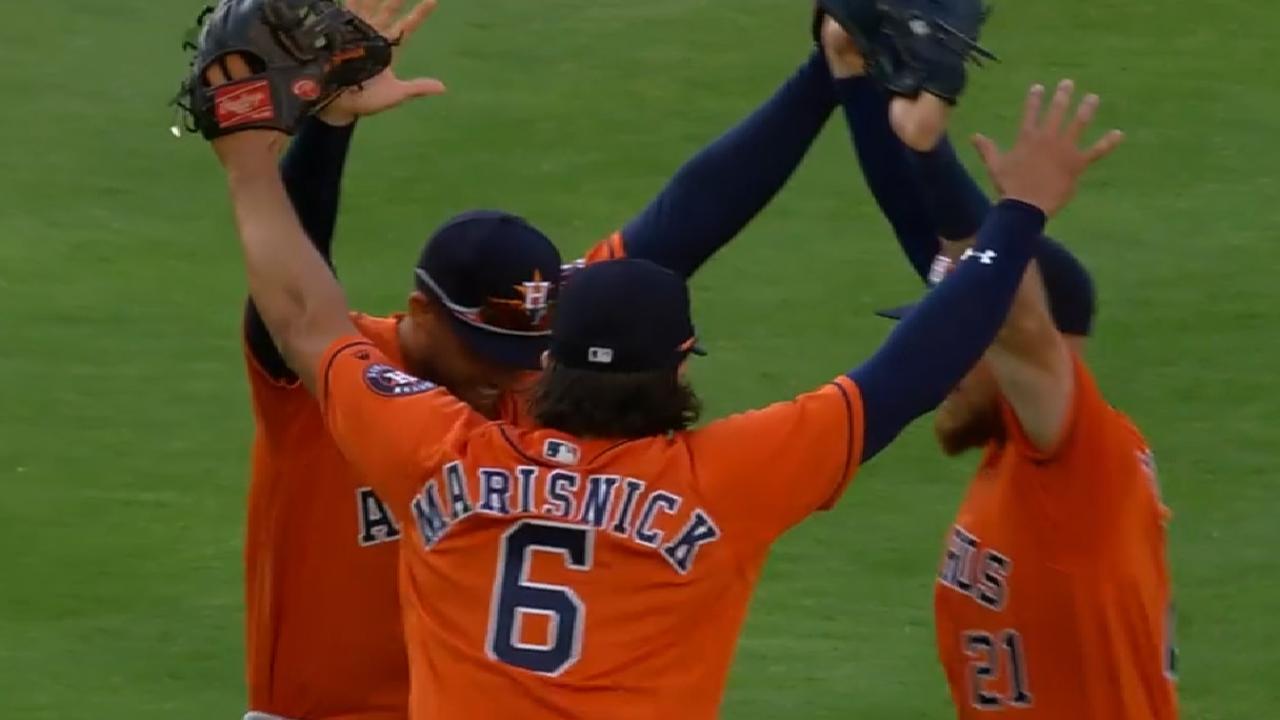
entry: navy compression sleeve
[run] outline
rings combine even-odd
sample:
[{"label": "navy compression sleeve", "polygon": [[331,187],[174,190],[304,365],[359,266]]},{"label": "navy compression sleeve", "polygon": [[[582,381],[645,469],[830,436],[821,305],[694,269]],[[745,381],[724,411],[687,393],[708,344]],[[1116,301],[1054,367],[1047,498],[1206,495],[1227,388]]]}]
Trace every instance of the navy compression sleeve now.
[{"label": "navy compression sleeve", "polygon": [[915,419],[935,408],[983,355],[1003,324],[1030,259],[1037,253],[1046,217],[1038,208],[1018,201],[1006,200],[993,209],[978,234],[977,244],[950,276],[928,293],[926,297],[897,327],[873,357],[847,375],[860,387],[864,411],[864,440],[863,461],[871,459]]},{"label": "navy compression sleeve", "polygon": [[688,278],[718,250],[729,242],[764,208],[791,177],[836,106],[828,68],[821,52],[815,52],[760,108],[690,159],[651,203],[625,226],[622,233],[627,256],[650,260]]},{"label": "navy compression sleeve", "polygon": [[[342,174],[355,126],[333,127],[313,117],[305,122],[282,160],[281,167],[282,179],[303,228],[324,259],[332,268],[331,249],[337,216]],[[250,300],[246,305],[244,323],[245,342],[257,363],[272,379],[290,382],[295,377],[275,345],[254,304]]]},{"label": "navy compression sleeve", "polygon": [[944,136],[938,146],[929,152],[911,152],[920,181],[925,190],[936,225],[937,234],[948,241],[963,241],[973,238],[991,208],[991,201],[960,161],[948,138]]},{"label": "navy compression sleeve", "polygon": [[867,185],[912,266],[922,279],[927,277],[932,262],[940,248],[935,221],[930,212],[926,192],[914,170],[909,150],[893,131],[889,118],[889,96],[868,77],[854,77],[835,81],[835,90],[844,112],[858,159]]}]

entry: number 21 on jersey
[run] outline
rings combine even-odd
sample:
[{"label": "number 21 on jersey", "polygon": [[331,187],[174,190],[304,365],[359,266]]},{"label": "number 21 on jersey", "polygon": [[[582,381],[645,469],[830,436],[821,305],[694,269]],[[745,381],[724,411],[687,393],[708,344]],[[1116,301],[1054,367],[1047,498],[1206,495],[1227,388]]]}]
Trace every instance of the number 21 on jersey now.
[{"label": "number 21 on jersey", "polygon": [[[988,710],[1029,707],[1034,703],[1028,684],[1028,676],[1021,635],[1015,630],[1007,629],[994,634],[984,631],[968,631],[961,634],[962,649],[970,659],[968,679],[971,703],[976,708]],[[1007,678],[1003,683],[1000,678]]]}]

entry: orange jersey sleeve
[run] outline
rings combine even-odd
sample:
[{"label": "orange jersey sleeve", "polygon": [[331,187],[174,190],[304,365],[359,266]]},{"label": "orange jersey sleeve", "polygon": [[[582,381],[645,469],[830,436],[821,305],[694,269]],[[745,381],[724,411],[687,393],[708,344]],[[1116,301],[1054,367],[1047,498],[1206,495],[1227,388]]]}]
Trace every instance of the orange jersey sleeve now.
[{"label": "orange jersey sleeve", "polygon": [[767,544],[812,513],[834,505],[859,467],[863,440],[863,420],[860,390],[851,380],[843,376],[823,388],[771,406],[720,420],[689,434],[695,467],[708,466],[712,471],[700,474],[703,484],[699,489],[723,523],[734,525],[735,535],[750,537],[753,542]]},{"label": "orange jersey sleeve", "polygon": [[1160,525],[1171,515],[1161,500],[1153,454],[1139,431],[1126,417],[1107,402],[1088,367],[1079,356],[1073,353],[1074,391],[1066,426],[1054,447],[1045,452],[1036,447],[1026,435],[1012,406],[1001,397],[1001,408],[1007,433],[1007,451],[1015,453],[1032,465],[1047,468],[1092,465],[1092,472],[1055,472],[1037,473],[1032,481],[1043,500],[1045,512],[1064,527],[1073,527],[1082,537],[1064,533],[1052,536],[1064,540],[1060,549],[1066,554],[1088,556],[1131,529],[1134,519]]},{"label": "orange jersey sleeve", "polygon": [[620,231],[614,233],[606,239],[599,242],[588,251],[578,263],[582,265],[590,264],[607,260],[623,259],[627,257],[623,237]]},{"label": "orange jersey sleeve", "polygon": [[348,461],[359,470],[382,499],[394,508],[408,507],[412,497],[422,483],[421,468],[430,463],[450,436],[488,421],[436,384],[413,376],[391,365],[386,356],[364,337],[351,336],[334,342],[323,357],[320,400],[327,428]]}]

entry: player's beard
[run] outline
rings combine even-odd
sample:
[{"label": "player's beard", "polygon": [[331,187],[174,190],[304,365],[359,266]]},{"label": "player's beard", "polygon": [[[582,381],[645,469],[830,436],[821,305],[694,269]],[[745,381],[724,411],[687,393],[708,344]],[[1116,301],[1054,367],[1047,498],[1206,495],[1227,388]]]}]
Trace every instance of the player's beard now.
[{"label": "player's beard", "polygon": [[947,398],[939,408],[934,423],[935,435],[944,453],[948,456],[957,456],[971,449],[984,447],[991,442],[1002,442],[1005,438],[1005,429],[996,395],[992,394],[979,398],[971,398],[953,394]]}]

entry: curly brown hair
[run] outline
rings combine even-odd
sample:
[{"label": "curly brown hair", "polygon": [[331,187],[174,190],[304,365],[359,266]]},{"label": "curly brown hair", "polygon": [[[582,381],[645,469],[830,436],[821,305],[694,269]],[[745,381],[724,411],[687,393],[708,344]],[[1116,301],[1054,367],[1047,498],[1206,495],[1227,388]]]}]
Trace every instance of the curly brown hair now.
[{"label": "curly brown hair", "polygon": [[534,390],[531,401],[532,413],[539,425],[581,438],[635,439],[686,430],[701,417],[702,401],[676,369],[639,372],[604,372],[566,367],[553,362],[543,372]]}]

